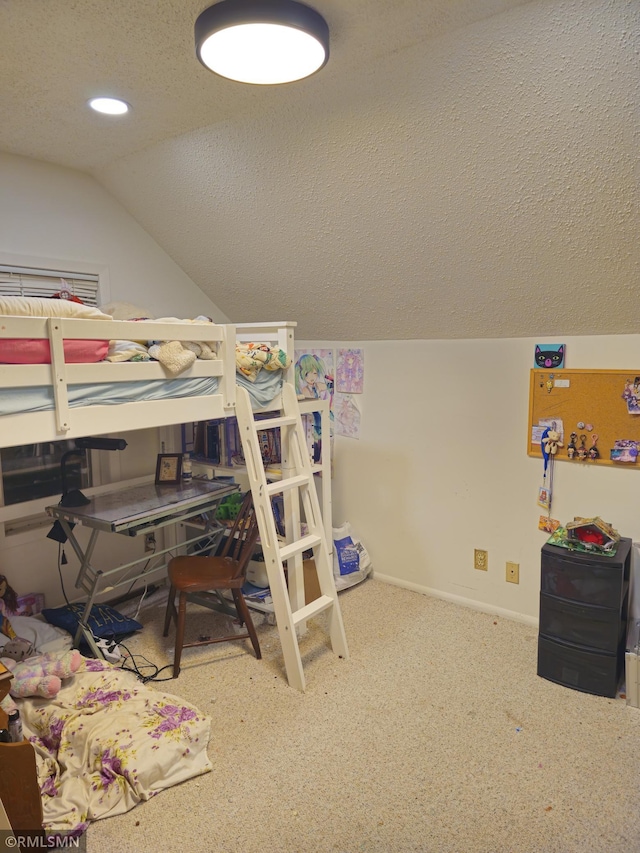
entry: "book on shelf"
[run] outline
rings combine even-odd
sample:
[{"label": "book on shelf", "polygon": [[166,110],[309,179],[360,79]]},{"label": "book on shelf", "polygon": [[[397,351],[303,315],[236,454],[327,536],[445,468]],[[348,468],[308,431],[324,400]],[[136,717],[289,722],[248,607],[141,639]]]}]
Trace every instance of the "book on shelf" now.
[{"label": "book on shelf", "polygon": [[222,451],[225,443],[224,434],[224,425],[219,421],[202,421],[194,424],[193,431],[193,451],[194,457],[217,464],[222,463]]},{"label": "book on shelf", "polygon": [[220,450],[221,446],[220,434],[221,426],[217,421],[207,422],[205,436],[205,458],[215,463],[219,464],[221,460]]},{"label": "book on shelf", "polygon": [[271,503],[277,534],[283,537],[285,536],[284,513],[284,503],[282,494],[278,494],[271,497]]}]

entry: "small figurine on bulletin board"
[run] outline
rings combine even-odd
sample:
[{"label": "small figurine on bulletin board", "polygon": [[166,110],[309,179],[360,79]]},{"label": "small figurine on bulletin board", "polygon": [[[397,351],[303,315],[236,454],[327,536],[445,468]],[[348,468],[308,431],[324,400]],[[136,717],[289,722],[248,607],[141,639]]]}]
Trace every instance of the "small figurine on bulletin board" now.
[{"label": "small figurine on bulletin board", "polygon": [[565,354],[566,348],[564,344],[537,344],[535,348],[534,363],[534,368],[553,369],[560,369],[564,367],[565,361]]}]

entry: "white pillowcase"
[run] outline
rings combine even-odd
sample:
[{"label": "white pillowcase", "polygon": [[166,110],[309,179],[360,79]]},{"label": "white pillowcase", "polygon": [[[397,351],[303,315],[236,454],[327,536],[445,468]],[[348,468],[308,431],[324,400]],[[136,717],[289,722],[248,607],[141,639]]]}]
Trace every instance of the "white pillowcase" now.
[{"label": "white pillowcase", "polygon": [[112,320],[113,318],[96,307],[85,305],[65,299],[15,296],[0,296],[0,315],[20,316],[74,318],[87,319]]},{"label": "white pillowcase", "polygon": [[[71,649],[73,644],[73,638],[68,632],[54,626],[45,621],[35,617],[10,615],[9,620],[17,636],[27,640],[33,644],[37,651],[43,653],[57,651],[65,651]],[[2,648],[10,639],[4,635],[0,635],[0,658],[2,654]]]},{"label": "white pillowcase", "polygon": [[124,301],[115,301],[100,306],[101,310],[113,317],[113,319],[122,321],[127,320],[153,319],[153,314],[146,309]]}]

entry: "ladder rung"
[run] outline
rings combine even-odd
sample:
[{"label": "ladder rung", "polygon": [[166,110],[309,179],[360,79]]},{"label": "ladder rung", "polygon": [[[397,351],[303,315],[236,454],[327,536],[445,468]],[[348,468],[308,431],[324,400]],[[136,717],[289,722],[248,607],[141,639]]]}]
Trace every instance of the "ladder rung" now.
[{"label": "ladder rung", "polygon": [[292,416],[283,416],[281,417],[254,420],[254,426],[257,431],[263,429],[268,429],[291,425],[296,425],[296,418]]},{"label": "ladder rung", "polygon": [[307,535],[300,539],[288,544],[280,549],[280,557],[283,562],[291,557],[318,546],[321,542],[320,536],[314,535]]},{"label": "ladder rung", "polygon": [[310,482],[310,478],[305,475],[297,475],[292,477],[283,479],[269,484],[267,484],[267,494],[271,495],[280,493],[285,491],[303,486],[308,486]]},{"label": "ladder rung", "polygon": [[334,598],[324,595],[311,602],[293,613],[293,620],[295,626],[314,616],[326,610],[334,604]]}]

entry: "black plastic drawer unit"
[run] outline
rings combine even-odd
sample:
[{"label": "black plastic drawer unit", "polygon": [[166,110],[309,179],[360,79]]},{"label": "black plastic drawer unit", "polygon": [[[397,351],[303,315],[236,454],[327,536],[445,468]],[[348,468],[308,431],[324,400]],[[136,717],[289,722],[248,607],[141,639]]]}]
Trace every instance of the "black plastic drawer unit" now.
[{"label": "black plastic drawer unit", "polygon": [[620,620],[620,611],[591,604],[580,604],[540,593],[540,615],[539,634],[574,644],[612,653],[616,653],[626,629],[626,620]]},{"label": "black plastic drawer unit", "polygon": [[622,663],[619,655],[612,655],[594,651],[588,651],[576,646],[540,637],[538,644],[538,674],[546,679],[583,692],[614,698],[616,695],[622,671]]},{"label": "black plastic drawer unit", "polygon": [[619,545],[616,554],[612,557],[578,553],[552,545],[543,545],[542,552],[541,592],[561,598],[619,609],[623,604],[629,582],[631,540],[623,539]]},{"label": "black plastic drawer unit", "polygon": [[542,546],[540,608],[537,675],[574,689],[615,698],[623,669],[630,569],[631,539],[622,539],[614,556],[581,553],[549,544]]}]

